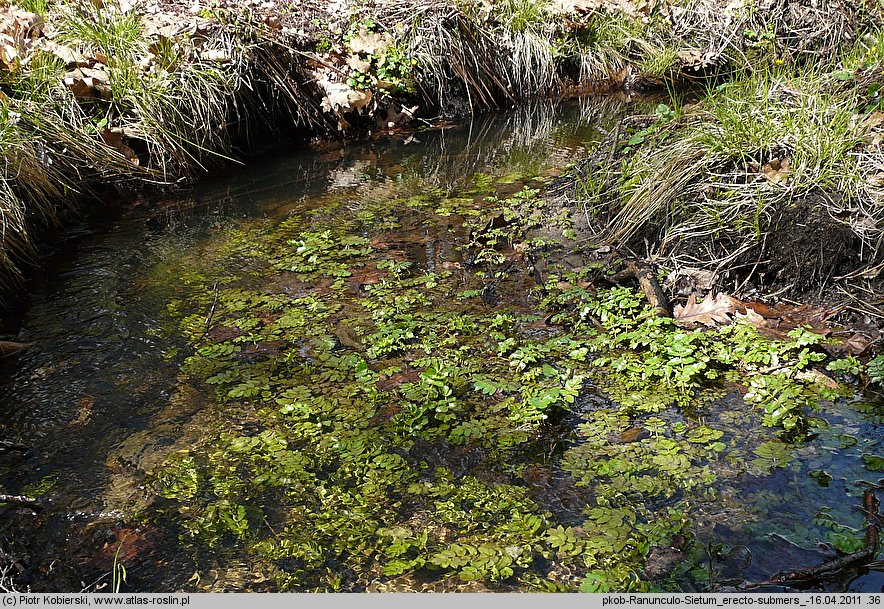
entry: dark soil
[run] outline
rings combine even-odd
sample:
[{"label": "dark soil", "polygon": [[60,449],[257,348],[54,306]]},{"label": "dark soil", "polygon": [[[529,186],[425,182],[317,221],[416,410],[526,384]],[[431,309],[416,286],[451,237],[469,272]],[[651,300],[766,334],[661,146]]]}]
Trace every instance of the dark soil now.
[{"label": "dark soil", "polygon": [[826,290],[841,278],[859,269],[864,264],[860,257],[861,242],[848,225],[830,216],[825,207],[822,194],[814,194],[798,202],[780,210],[763,239],[760,249],[750,251],[735,262],[734,266],[744,268],[748,274],[742,278],[763,293],[781,293],[790,299],[802,302],[827,302]]}]

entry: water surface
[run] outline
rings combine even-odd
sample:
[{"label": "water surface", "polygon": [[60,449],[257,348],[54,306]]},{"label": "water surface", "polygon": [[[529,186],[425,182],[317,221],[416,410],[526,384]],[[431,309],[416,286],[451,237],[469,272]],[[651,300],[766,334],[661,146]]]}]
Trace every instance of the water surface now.
[{"label": "water surface", "polygon": [[[533,277],[517,258],[483,266],[466,246],[492,196],[503,199],[530,187],[541,189],[568,164],[594,152],[605,131],[629,108],[610,100],[533,107],[478,118],[465,125],[268,158],[205,182],[182,200],[153,202],[62,246],[47,280],[35,291],[23,325],[33,348],[5,362],[0,401],[4,436],[30,445],[28,454],[0,456],[4,492],[38,495],[52,502],[41,514],[8,510],[4,524],[8,551],[20,557],[21,579],[35,589],[72,591],[108,587],[115,560],[128,566],[124,590],[572,590],[594,578],[615,581],[621,564],[593,558],[654,542],[649,565],[639,575],[658,589],[703,589],[765,580],[780,571],[818,564],[862,537],[861,494],[881,476],[868,468],[869,456],[881,455],[882,402],[858,397],[820,405],[829,428],[770,457],[756,451],[765,442],[779,442],[732,390],[698,415],[675,408],[658,415],[669,426],[720,431],[725,450],[705,439],[674,469],[672,491],[648,496],[634,512],[613,500],[617,474],[582,475],[598,461],[641,460],[644,448],[659,452],[658,437],[648,416],[619,420],[598,382],[582,381],[576,400],[544,421],[526,420],[521,427],[479,408],[519,388],[489,389],[482,399],[452,380],[450,388],[484,426],[481,431],[438,432],[415,419],[412,434],[404,432],[403,397],[424,378],[434,354],[412,349],[408,336],[385,352],[380,338],[368,349],[372,313],[384,304],[425,291],[429,301],[413,303],[418,326],[451,313],[438,327],[451,331],[450,341],[433,342],[440,353],[461,347],[484,353],[484,329],[450,330],[463,320],[509,319],[524,353],[563,334],[543,321]],[[273,383],[314,384],[323,366],[328,368],[326,395],[352,392],[353,374],[335,377],[357,355],[382,396],[357,397],[374,410],[368,420],[352,419],[370,448],[329,448],[336,458],[307,467],[305,498],[320,484],[362,498],[334,476],[366,484],[365,472],[343,474],[347,458],[398,459],[374,496],[390,506],[352,506],[354,520],[377,518],[382,534],[372,537],[354,529],[350,548],[305,550],[313,526],[318,544],[335,545],[335,521],[317,508],[322,498],[305,499],[300,509],[285,480],[257,498],[236,487],[248,463],[231,458],[230,479],[220,480],[227,454],[244,453],[243,443],[289,438],[270,453],[280,460],[311,453],[293,422],[298,400],[280,401],[268,386],[224,385],[198,363],[218,357],[245,375],[271,367]],[[317,328],[237,343],[236,355],[217,355],[217,349],[279,323],[279,313],[310,301]],[[353,251],[325,266],[303,269],[304,259],[279,260],[280,250],[322,246],[341,248],[343,234]],[[879,573],[849,573],[827,584],[829,588],[877,592],[884,584]],[[440,515],[446,502],[477,515],[488,509],[490,522],[458,525],[454,516]],[[465,545],[500,560],[438,558]],[[238,500],[243,504],[242,521],[221,512]],[[489,372],[466,363],[454,376]],[[534,528],[521,517],[530,511],[543,521]],[[199,479],[192,490],[182,481],[193,472]],[[445,426],[436,395],[435,424]],[[514,497],[504,507],[481,505]],[[650,532],[655,518],[670,523]],[[284,357],[292,371],[279,373]],[[219,404],[217,386],[228,393]]]}]

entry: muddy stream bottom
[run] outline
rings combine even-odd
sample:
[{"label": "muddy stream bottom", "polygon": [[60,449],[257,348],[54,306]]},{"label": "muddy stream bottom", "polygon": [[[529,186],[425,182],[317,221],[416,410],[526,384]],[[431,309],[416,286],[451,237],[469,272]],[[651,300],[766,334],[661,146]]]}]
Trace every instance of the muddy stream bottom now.
[{"label": "muddy stream bottom", "polygon": [[[641,316],[641,299],[630,290],[585,284],[581,278],[538,277],[531,262],[537,256],[555,257],[572,234],[568,214],[549,214],[539,193],[569,163],[588,155],[627,109],[613,100],[599,99],[492,114],[456,127],[266,160],[203,184],[187,200],[153,202],[108,225],[72,236],[51,261],[52,272],[32,295],[22,338],[35,346],[2,362],[2,436],[30,448],[0,456],[2,492],[38,497],[46,509],[5,508],[0,515],[3,583],[37,591],[121,590],[126,591],[544,591],[717,590],[768,580],[778,572],[810,567],[863,546],[862,492],[880,484],[883,408],[880,396],[863,396],[844,387],[805,401],[808,433],[786,440],[748,397],[761,390],[735,368],[689,399],[653,375],[644,387],[620,378],[638,365],[588,322]],[[828,590],[884,591],[882,573],[854,569],[821,584]],[[659,340],[715,341],[660,326]],[[764,343],[766,349],[797,350],[797,346]]]}]

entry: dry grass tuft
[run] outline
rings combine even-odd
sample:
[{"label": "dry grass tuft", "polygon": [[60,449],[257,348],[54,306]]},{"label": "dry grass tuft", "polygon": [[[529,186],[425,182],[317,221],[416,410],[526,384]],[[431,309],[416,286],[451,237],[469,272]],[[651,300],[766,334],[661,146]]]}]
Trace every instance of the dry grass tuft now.
[{"label": "dry grass tuft", "polygon": [[[844,72],[819,72],[809,68],[754,72],[710,91],[702,100],[674,117],[665,114],[638,120],[645,129],[633,137],[623,156],[624,143],[637,127],[619,139],[619,154],[595,162],[595,171],[583,171],[581,200],[595,241],[636,249],[674,267],[703,267],[723,276],[741,266],[744,272],[731,272],[731,280],[744,283],[751,271],[779,269],[782,265],[807,266],[832,264],[824,273],[809,271],[804,282],[796,280],[796,289],[806,289],[851,274],[856,277],[874,275],[884,259],[884,115],[868,111],[864,86],[843,85]],[[831,261],[817,251],[819,242],[829,239]],[[794,252],[784,245],[791,238]],[[811,231],[823,231],[814,238]]]}]

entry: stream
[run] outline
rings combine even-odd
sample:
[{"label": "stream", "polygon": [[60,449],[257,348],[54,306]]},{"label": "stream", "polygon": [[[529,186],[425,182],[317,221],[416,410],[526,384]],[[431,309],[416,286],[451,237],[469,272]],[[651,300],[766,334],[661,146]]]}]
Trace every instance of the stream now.
[{"label": "stream", "polygon": [[[503,235],[539,213],[538,193],[568,165],[592,153],[622,114],[643,112],[613,98],[531,105],[440,129],[274,155],[206,180],[176,200],[151,201],[109,221],[76,227],[59,246],[30,295],[21,337],[33,347],[0,363],[0,422],[3,438],[26,444],[29,452],[0,455],[2,492],[37,497],[49,505],[38,513],[8,506],[0,517],[3,580],[36,591],[314,591],[488,591],[724,590],[816,564],[863,547],[862,492],[881,484],[884,405],[881,395],[847,392],[815,403],[813,432],[787,443],[744,400],[747,382],[724,384],[687,409],[666,398],[651,409],[618,410],[622,397],[597,370],[584,333],[555,324],[522,251],[549,248],[535,232]],[[842,573],[824,584],[829,591],[884,592],[882,572],[862,570]],[[568,235],[569,219],[560,216],[545,229]],[[502,201],[517,218],[492,210]]]}]

